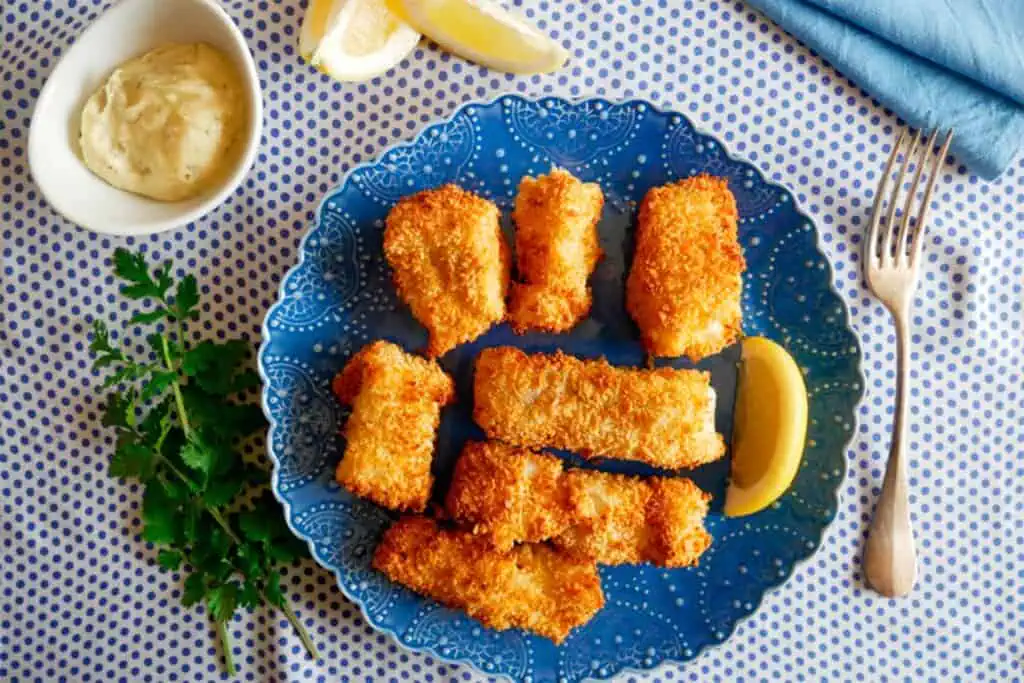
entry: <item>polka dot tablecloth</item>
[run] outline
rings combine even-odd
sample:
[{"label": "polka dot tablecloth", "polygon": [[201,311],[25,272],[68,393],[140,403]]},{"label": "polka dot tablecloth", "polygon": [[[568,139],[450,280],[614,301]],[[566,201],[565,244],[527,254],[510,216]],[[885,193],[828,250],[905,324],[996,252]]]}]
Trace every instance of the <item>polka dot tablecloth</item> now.
[{"label": "polka dot tablecloth", "polygon": [[[893,406],[894,338],[890,318],[863,287],[858,254],[872,196],[899,122],[844,78],[745,6],[731,2],[575,2],[523,0],[521,10],[573,50],[571,64],[557,75],[525,78],[489,73],[424,44],[395,71],[364,85],[338,85],[301,63],[295,48],[304,7],[296,0],[227,3],[257,59],[267,111],[259,158],[244,185],[214,213],[183,230],[140,239],[113,239],[85,233],[58,216],[39,195],[27,171],[26,140],[35,98],[59,56],[103,7],[87,0],[4,2],[0,55],[0,237],[3,262],[0,292],[0,681],[199,681],[225,679],[205,610],[180,606],[180,576],[156,568],[152,549],[139,540],[139,490],[105,475],[112,435],[99,424],[98,378],[89,371],[87,320],[125,320],[132,311],[117,295],[108,262],[115,246],[133,244],[199,275],[206,303],[196,335],[258,337],[261,323],[321,195],[349,169],[470,100],[508,93],[640,97],[683,112],[792,191],[817,224],[864,348],[867,385],[838,514],[819,551],[726,642],[683,668],[671,665],[627,680],[1007,681],[1024,679],[1024,328],[1024,161],[988,184],[950,163],[939,181],[913,322],[914,354],[911,382],[910,477],[921,573],[915,593],[901,602],[882,599],[864,589],[859,558],[863,537],[882,478]],[[472,670],[408,652],[369,629],[326,572],[309,562],[287,572],[285,587],[324,658],[311,663],[284,619],[263,610],[237,614],[229,626],[243,680],[463,681],[479,678]]]}]

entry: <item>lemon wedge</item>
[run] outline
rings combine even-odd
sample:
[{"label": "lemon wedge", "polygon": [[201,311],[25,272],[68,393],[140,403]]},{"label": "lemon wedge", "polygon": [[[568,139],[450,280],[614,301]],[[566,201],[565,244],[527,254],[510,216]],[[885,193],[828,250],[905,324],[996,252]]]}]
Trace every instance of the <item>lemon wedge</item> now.
[{"label": "lemon wedge", "polygon": [[724,511],[727,516],[745,516],[764,509],[784,494],[796,476],[802,457],[806,435],[808,406],[806,389],[801,371],[787,351],[771,340],[760,337],[748,337],[743,340],[733,424],[731,479],[726,495]]},{"label": "lemon wedge", "polygon": [[403,21],[388,8],[387,0],[312,0],[304,18],[300,38],[300,55],[316,68],[340,81],[357,81],[366,80],[385,72],[395,66],[415,48],[421,37],[419,33]]},{"label": "lemon wedge", "polygon": [[568,51],[520,17],[487,0],[390,0],[392,8],[419,31],[446,49],[471,61],[495,70],[521,74],[545,73],[559,69],[568,59]]}]

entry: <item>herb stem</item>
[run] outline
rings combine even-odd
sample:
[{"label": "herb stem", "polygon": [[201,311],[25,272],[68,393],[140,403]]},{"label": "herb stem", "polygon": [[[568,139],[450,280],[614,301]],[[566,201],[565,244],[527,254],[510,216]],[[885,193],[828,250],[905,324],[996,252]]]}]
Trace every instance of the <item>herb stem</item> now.
[{"label": "herb stem", "polygon": [[226,669],[229,675],[233,676],[237,674],[237,669],[233,660],[231,649],[231,644],[229,636],[227,632],[225,621],[215,620],[218,637],[223,655]]},{"label": "herb stem", "polygon": [[182,353],[184,353],[187,349],[184,324],[181,318],[179,318],[175,315],[178,340]]},{"label": "herb stem", "polygon": [[175,475],[191,489],[195,486],[193,482],[170,461],[157,450],[154,455]]},{"label": "herb stem", "polygon": [[218,509],[204,505],[204,506],[210,514],[224,530],[232,541],[237,545],[242,545],[242,541],[221,514]]},{"label": "herb stem", "polygon": [[[189,423],[182,393],[181,394],[180,383],[175,381],[172,386],[179,418],[183,430],[187,439],[191,434],[191,427]],[[161,334],[161,343],[166,367],[168,371],[177,373],[177,370],[173,364],[170,353],[168,341],[166,335]]]},{"label": "herb stem", "polygon": [[[310,638],[294,611],[286,600],[283,600],[279,608],[284,614],[286,618],[298,634],[309,656],[317,662],[320,658],[315,645]],[[269,604],[274,605],[264,594],[264,600]]]}]

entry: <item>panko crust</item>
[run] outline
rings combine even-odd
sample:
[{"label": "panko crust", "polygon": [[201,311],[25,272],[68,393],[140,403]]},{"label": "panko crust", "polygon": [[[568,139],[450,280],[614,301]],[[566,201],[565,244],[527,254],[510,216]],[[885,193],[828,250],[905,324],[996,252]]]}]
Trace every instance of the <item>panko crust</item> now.
[{"label": "panko crust", "polygon": [[497,549],[507,550],[517,542],[535,542],[547,540],[562,532],[568,524],[566,495],[561,482],[562,464],[558,457],[496,442],[468,442],[456,463],[445,506],[447,514],[454,520],[470,526],[474,533],[485,535]]},{"label": "panko crust", "polygon": [[474,418],[490,438],[523,447],[552,447],[576,451],[587,457],[603,457],[641,461],[663,468],[696,467],[724,456],[724,440],[714,429],[715,395],[707,372],[671,368],[643,369],[613,367],[604,360],[582,360],[562,354],[527,354],[513,347],[496,347],[483,350],[476,359],[474,387]]},{"label": "panko crust", "polygon": [[353,356],[333,381],[332,389],[341,402],[351,406],[352,410],[343,430],[346,440],[345,453],[336,470],[336,480],[351,492],[390,509],[422,511],[427,504],[433,482],[430,470],[442,406],[452,403],[455,397],[454,382],[435,362],[407,353],[395,344],[378,340],[365,347]]},{"label": "panko crust", "polygon": [[519,333],[540,330],[556,333],[567,331],[589,314],[592,298],[588,280],[602,255],[597,229],[604,203],[603,193],[597,184],[582,182],[564,169],[554,168],[549,174],[536,177],[524,177],[520,184],[513,215],[516,226],[516,257],[519,282],[512,283],[508,317],[513,329]]},{"label": "panko crust", "polygon": [[695,361],[718,352],[738,339],[741,333],[742,315],[741,307],[742,277],[746,265],[738,239],[738,213],[735,200],[724,179],[705,175],[700,175],[650,190],[642,201],[637,228],[635,257],[627,280],[627,309],[639,328],[644,347],[655,356],[686,356]]},{"label": "panko crust", "polygon": [[650,478],[645,481],[653,492],[646,509],[646,520],[650,533],[645,553],[649,561],[660,566],[672,567],[695,566],[700,556],[711,544],[712,538],[702,524],[709,510],[711,495],[703,491],[691,480],[683,478]]},{"label": "panko crust", "polygon": [[703,525],[711,497],[688,479],[660,477],[640,478],[583,469],[563,470],[562,461],[553,456],[493,442],[469,444],[457,462],[445,510],[455,521],[469,525],[472,532],[486,538],[499,550],[511,549],[515,543],[552,540],[555,545],[576,556],[611,565],[649,563],[669,568],[694,565],[712,540]]},{"label": "panko crust", "polygon": [[697,565],[700,555],[710,546],[712,538],[703,525],[711,497],[688,479],[659,477],[640,478],[623,475],[572,469],[566,476],[572,523],[567,530],[553,540],[556,545],[575,555],[595,559],[598,563],[613,565],[647,563],[671,568]]},{"label": "panko crust", "polygon": [[374,555],[373,566],[394,581],[451,607],[462,609],[485,625],[498,630],[518,627],[561,643],[574,629],[590,620],[605,603],[596,566],[591,560],[579,559],[544,544],[523,544],[506,551],[495,549],[485,537],[466,531],[441,529],[436,521],[423,517],[404,517],[386,531]]},{"label": "panko crust", "polygon": [[384,238],[384,254],[393,271],[393,279],[399,295],[409,306],[413,315],[429,332],[426,356],[439,357],[461,343],[471,341],[505,318],[510,271],[510,250],[501,233],[498,208],[495,204],[457,186],[449,184],[403,198],[392,208],[387,217]]}]

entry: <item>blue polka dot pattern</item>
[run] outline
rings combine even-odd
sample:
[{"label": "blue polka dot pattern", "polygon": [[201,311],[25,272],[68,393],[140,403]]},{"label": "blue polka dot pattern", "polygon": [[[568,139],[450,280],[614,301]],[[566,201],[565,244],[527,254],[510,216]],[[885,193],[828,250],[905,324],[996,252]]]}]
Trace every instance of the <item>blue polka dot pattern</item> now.
[{"label": "blue polka dot pattern", "polygon": [[[682,668],[669,667],[625,680],[937,680],[1004,681],[1024,678],[1024,392],[1019,359],[1024,351],[1024,162],[990,184],[949,165],[940,179],[914,316],[910,476],[921,567],[918,589],[904,601],[884,600],[863,589],[858,556],[883,471],[892,413],[895,341],[889,317],[863,287],[859,259],[861,233],[898,121],[852,84],[740,3],[716,1],[622,2],[523,0],[521,10],[573,52],[569,67],[550,77],[496,75],[423,44],[396,70],[367,84],[338,85],[300,63],[295,46],[303,10],[299,4],[225,1],[256,56],[268,110],[258,163],[241,189],[210,216],[180,231],[135,240],[96,237],[69,225],[45,204],[28,175],[25,145],[34,98],[67,45],[102,9],[95,1],[6,2],[0,27],[0,390],[0,680],[199,681],[223,679],[205,612],[179,607],[180,577],[154,568],[154,551],[138,539],[139,490],[106,478],[111,436],[99,427],[97,380],[89,371],[85,329],[87,319],[124,320],[133,309],[116,297],[107,259],[116,245],[137,245],[201,276],[206,304],[196,335],[259,337],[261,323],[321,196],[350,168],[468,102],[511,92],[533,95],[640,97],[683,112],[775,180],[792,188],[797,201],[813,218],[863,346],[867,384],[836,519],[817,553],[726,642]],[[238,615],[230,625],[243,680],[464,681],[479,678],[471,670],[400,650],[392,641],[368,628],[328,574],[310,562],[287,573],[284,584],[325,660],[309,663],[282,615],[266,612]],[[144,354],[141,329],[124,336]]]}]

